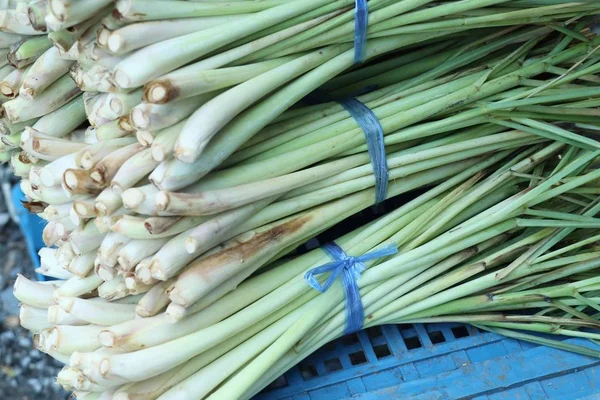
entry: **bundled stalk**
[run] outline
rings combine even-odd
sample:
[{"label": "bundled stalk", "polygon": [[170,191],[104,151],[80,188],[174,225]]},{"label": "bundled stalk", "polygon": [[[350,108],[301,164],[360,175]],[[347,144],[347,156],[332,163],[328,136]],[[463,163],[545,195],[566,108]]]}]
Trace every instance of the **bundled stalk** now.
[{"label": "bundled stalk", "polygon": [[[468,323],[513,337],[536,341],[522,331],[600,339],[586,329],[598,327],[597,241],[599,128],[599,39],[587,28],[600,7],[592,2],[477,0],[438,2],[427,0],[370,0],[367,37],[361,64],[356,64],[354,0],[259,1],[204,2],[127,0],[35,0],[0,13],[0,49],[7,57],[1,68],[4,118],[0,120],[1,160],[10,160],[32,208],[48,220],[43,239],[56,249],[43,249],[41,272],[62,280],[47,285],[18,278],[14,293],[22,303],[22,325],[38,334],[38,348],[67,364],[57,381],[82,398],[247,399],[325,343],[343,335],[346,325],[344,290],[338,280],[322,294],[306,283],[305,273],[332,260],[320,248],[298,256],[294,249],[375,203],[386,180],[387,214],[335,239],[349,256],[361,256],[385,247],[398,253],[368,260],[356,284],[364,309],[363,325],[446,321]],[[388,176],[375,173],[364,124],[346,109],[349,97],[360,101],[380,123]],[[591,349],[568,347],[572,351],[597,356]],[[559,342],[544,338],[545,344],[568,349]],[[328,275],[316,275],[313,282],[323,284]]]}]

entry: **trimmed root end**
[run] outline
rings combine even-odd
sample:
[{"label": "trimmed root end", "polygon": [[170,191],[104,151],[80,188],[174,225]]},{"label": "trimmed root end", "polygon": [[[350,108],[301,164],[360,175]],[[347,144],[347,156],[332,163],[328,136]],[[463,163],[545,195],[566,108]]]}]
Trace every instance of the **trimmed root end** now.
[{"label": "trimmed root end", "polygon": [[128,209],[134,209],[144,202],[145,196],[141,190],[134,188],[125,191],[122,196],[123,202],[124,207]]},{"label": "trimmed root end", "polygon": [[152,145],[153,141],[154,141],[154,137],[151,132],[143,130],[138,130],[136,133],[136,137],[139,143],[143,146],[147,147],[151,145]]},{"label": "trimmed root end", "polygon": [[112,79],[120,88],[124,89],[128,89],[131,82],[130,78],[122,71],[118,70],[117,70],[113,73]]},{"label": "trimmed root end", "polygon": [[[106,41],[106,44],[110,51],[115,53],[119,53],[123,47],[125,42],[122,36],[115,32],[111,33],[107,31],[102,39]],[[101,43],[100,35],[98,37],[98,42]],[[100,32],[103,33],[105,32]]]},{"label": "trimmed root end", "polygon": [[114,347],[115,345],[116,339],[116,335],[114,332],[106,330],[107,331],[102,331],[100,332],[98,337],[101,344],[105,347]]},{"label": "trimmed root end", "polygon": [[64,183],[67,189],[72,192],[73,190],[77,189],[78,185],[78,180],[76,174],[73,170],[67,170],[63,175],[63,177]]},{"label": "trimmed root end", "polygon": [[185,308],[188,306],[187,301],[179,292],[177,288],[175,286],[169,294],[169,298],[172,302],[181,306]]},{"label": "trimmed root end", "polygon": [[60,307],[66,312],[70,312],[74,304],[74,300],[73,298],[65,297],[60,297],[56,299],[55,299]]},{"label": "trimmed root end", "polygon": [[165,211],[168,207],[170,203],[170,197],[168,192],[162,191],[158,193],[157,192],[155,199],[155,204],[158,210],[163,211]]},{"label": "trimmed root end", "polygon": [[123,115],[124,109],[123,104],[121,100],[117,98],[112,98],[109,103],[109,107],[111,111],[113,111],[116,115],[121,116]]},{"label": "trimmed root end", "polygon": [[166,154],[163,148],[162,147],[153,145],[151,148],[151,155],[153,159],[157,162],[162,162],[166,159]]},{"label": "trimmed root end", "polygon": [[138,130],[145,130],[149,127],[150,121],[148,116],[143,109],[139,108],[134,108],[131,112],[130,117],[130,121],[134,128]]}]

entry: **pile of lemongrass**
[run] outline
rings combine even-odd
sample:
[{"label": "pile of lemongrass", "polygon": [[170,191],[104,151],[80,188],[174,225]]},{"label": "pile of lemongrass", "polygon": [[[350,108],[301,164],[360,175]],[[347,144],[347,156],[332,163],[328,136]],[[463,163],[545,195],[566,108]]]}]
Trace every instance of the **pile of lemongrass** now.
[{"label": "pile of lemongrass", "polygon": [[[67,364],[58,381],[81,398],[200,398],[247,398],[324,343],[342,334],[345,316],[339,286],[320,296],[302,280],[305,270],[328,261],[320,250],[289,261],[285,256],[299,245],[375,202],[375,182],[363,131],[340,104],[325,99],[355,96],[373,110],[384,130],[389,176],[388,198],[427,186],[432,189],[389,215],[340,239],[350,253],[360,254],[387,243],[396,243],[401,253],[367,271],[360,283],[368,316],[365,325],[410,321],[464,321],[511,334],[523,324],[541,331],[558,321],[568,326],[566,334],[578,336],[570,327],[592,327],[579,308],[595,302],[593,285],[577,279],[596,265],[563,274],[553,258],[568,252],[568,264],[588,262],[587,243],[574,228],[597,229],[593,164],[600,144],[588,135],[599,130],[598,40],[587,27],[600,7],[590,2],[467,0],[440,3],[429,0],[371,0],[365,64],[354,65],[354,0],[283,0],[220,2],[121,0],[35,0],[28,2],[7,1],[1,26],[11,70],[0,84],[4,115],[0,122],[1,157],[20,175],[29,208],[49,221],[45,229],[40,272],[60,280],[43,284],[19,278],[14,292],[22,303],[22,324],[36,333],[38,348]],[[557,308],[574,318],[521,320],[494,313],[525,302],[481,306],[485,314],[466,316],[460,301],[476,305],[481,291],[499,290],[531,302],[519,292],[554,280],[561,288],[545,297],[566,297],[565,279],[582,291],[545,312],[554,317]],[[482,281],[486,269],[503,270],[500,279]],[[560,252],[555,247],[579,240],[582,245]],[[313,105],[307,96],[317,89],[325,94]],[[525,252],[522,243],[540,246],[539,254]],[[535,216],[552,220],[533,223],[517,216]],[[458,224],[467,224],[466,233],[451,233]],[[542,269],[518,268],[539,262]],[[435,295],[444,300],[419,303]],[[452,289],[464,280],[467,290]],[[574,315],[563,304],[579,307]]]}]

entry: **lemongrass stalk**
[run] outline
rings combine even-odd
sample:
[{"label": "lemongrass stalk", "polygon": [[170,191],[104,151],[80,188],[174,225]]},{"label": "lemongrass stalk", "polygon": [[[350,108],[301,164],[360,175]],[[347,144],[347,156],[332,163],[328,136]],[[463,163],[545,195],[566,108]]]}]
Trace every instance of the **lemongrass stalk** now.
[{"label": "lemongrass stalk", "polygon": [[[135,156],[143,149],[143,146],[138,143],[134,143],[116,150],[105,157],[100,161],[91,169],[90,174],[91,179],[92,179],[100,185],[106,186],[110,183],[119,170],[129,159],[138,160]],[[152,159],[150,164],[154,165],[154,161]],[[136,180],[132,185],[138,182]]]},{"label": "lemongrass stalk", "polygon": [[16,97],[19,93],[19,89],[22,83],[25,76],[28,72],[28,66],[20,69],[14,69],[11,73],[4,77],[0,83],[0,93],[7,98],[12,99]]},{"label": "lemongrass stalk", "polygon": [[84,200],[77,200],[73,202],[72,206],[72,210],[78,217],[78,219],[85,220],[96,217],[96,213],[94,208],[94,204],[90,200],[92,199],[88,199]]},{"label": "lemongrass stalk", "polygon": [[14,284],[13,293],[18,300],[24,304],[34,307],[43,308],[47,308],[55,303],[53,296],[54,291],[62,285],[63,281],[37,282],[33,282],[22,275],[18,274]]},{"label": "lemongrass stalk", "polygon": [[141,261],[135,266],[135,270],[134,274],[136,281],[139,281],[145,284],[153,284],[159,281],[153,278],[150,271],[151,257],[147,257]]},{"label": "lemongrass stalk", "polygon": [[111,181],[111,186],[117,193],[121,193],[132,187],[153,170],[159,163],[153,159],[151,149],[144,149],[131,157],[123,163],[115,174]]},{"label": "lemongrass stalk", "polygon": [[20,147],[21,138],[21,134],[20,133],[16,133],[16,134],[4,136],[0,138],[0,142],[1,140],[3,147],[4,145],[6,149],[16,149]]},{"label": "lemongrass stalk", "polygon": [[125,190],[122,195],[123,204],[126,209],[134,211],[139,214],[148,215],[158,215],[158,209],[156,208],[155,197],[159,191],[155,186],[150,184]]},{"label": "lemongrass stalk", "polygon": [[[10,9],[5,9],[0,11],[0,28],[3,32],[17,35],[30,36],[35,35],[39,35],[39,32],[34,29],[31,25],[25,25],[20,22],[17,18],[16,10]],[[11,38],[7,40],[15,40]]]},{"label": "lemongrass stalk", "polygon": [[[77,298],[62,297],[58,299],[58,303],[63,310],[82,320],[86,321],[92,324],[104,326],[109,326],[123,322],[134,318],[135,314],[135,305],[111,303],[103,301],[98,301],[86,300]],[[98,338],[96,333],[95,338]]]},{"label": "lemongrass stalk", "polygon": [[124,215],[117,218],[111,227],[111,231],[124,235],[133,239],[153,239],[164,238],[174,236],[206,220],[206,217],[187,217],[181,218],[167,217],[143,218]]},{"label": "lemongrass stalk", "polygon": [[[470,9],[474,9],[505,2],[505,0],[475,1],[466,1],[461,3],[445,4],[433,7],[429,7],[424,10],[418,10],[418,7],[431,2],[426,0],[417,0],[409,2],[392,4],[370,13],[369,17],[369,31],[371,37],[377,37],[371,32],[390,27],[395,23],[400,25],[425,21],[438,17],[442,17]],[[263,57],[268,54],[279,54],[284,53],[290,49],[294,51],[303,51],[345,39],[350,39],[353,31],[353,24],[351,19],[347,18],[344,23],[327,30],[314,28],[313,30],[278,44],[269,49],[256,54],[255,57]],[[429,31],[421,31],[424,33]]]},{"label": "lemongrass stalk", "polygon": [[[288,2],[285,0],[268,0],[260,3],[234,2],[227,4],[227,7],[207,2],[192,2],[178,1],[172,2],[160,1],[151,3],[143,0],[119,0],[117,3],[117,9],[124,19],[130,21],[141,21],[164,20],[176,18],[185,18],[207,16],[234,15],[259,12]],[[241,16],[240,18],[231,20],[236,21],[242,20]],[[224,20],[222,23],[229,22]]]},{"label": "lemongrass stalk", "polygon": [[196,356],[176,370],[175,374],[171,371],[165,373],[158,376],[135,383],[122,391],[118,391],[115,395],[115,400],[140,399],[149,397],[157,398],[162,394],[211,362],[262,330],[268,326],[271,321],[267,318],[254,324],[246,330],[236,335],[225,341],[220,345],[206,351]]},{"label": "lemongrass stalk", "polygon": [[[230,306],[224,304],[224,309],[227,310],[225,315],[219,314],[219,308],[213,311],[208,311],[200,313],[188,321],[191,323],[192,328],[188,327],[189,330],[184,330],[176,336],[171,336],[169,337],[178,337],[187,333],[191,333],[200,326],[194,324],[207,322],[206,321],[209,315],[213,315],[212,312],[217,311],[217,315],[209,318],[217,318],[217,321],[228,315],[230,315],[229,312],[233,313],[238,309],[238,305],[242,307],[252,302],[256,299],[255,295],[260,295],[254,290],[249,292],[237,291],[232,292],[225,297],[231,301]],[[424,197],[423,196],[417,201],[407,205],[399,210],[396,214],[400,216],[409,211],[413,210],[413,207],[420,205],[426,206],[428,203],[422,203],[435,195],[459,182],[466,177],[470,176],[476,170],[483,167],[479,165],[476,169],[475,167],[463,171],[434,190]],[[297,283],[291,286],[282,287],[280,291],[274,292],[274,299],[278,299],[274,302],[271,300],[261,304],[265,307],[276,309],[281,306],[276,304],[285,304],[286,302],[285,298],[293,299],[296,296],[306,291],[306,284],[301,275]],[[287,275],[288,278],[283,277],[282,279],[289,279],[299,273],[301,274],[311,265],[318,266],[328,261],[320,250],[316,250],[303,257],[313,257],[313,259],[309,258],[307,260],[310,264],[298,265],[298,269],[290,269],[291,275]],[[268,273],[261,275],[264,279],[254,278],[257,279],[256,283],[261,287],[266,284],[263,294],[269,293],[276,287],[279,285],[278,281]],[[385,231],[375,224],[371,228],[373,230],[366,230],[363,237],[359,236],[355,238],[357,244],[368,243],[365,238],[376,238]],[[360,248],[354,250],[358,253],[361,254],[367,251],[370,247]],[[409,221],[413,219],[413,215],[409,213],[405,215],[405,221]],[[382,221],[384,227],[392,226],[384,218]],[[421,211],[418,207],[413,211],[418,215]],[[254,321],[256,317],[249,317],[248,321]],[[156,326],[153,327],[152,332],[156,333]],[[270,284],[274,284],[273,288],[269,288]],[[175,334],[175,332],[170,332],[171,335]],[[272,272],[276,274],[277,269]],[[220,304],[226,299],[224,297]],[[154,341],[157,337],[153,335]],[[149,337],[144,340],[151,340]],[[407,222],[399,221],[404,224]],[[200,327],[207,326],[205,325],[201,325]],[[183,329],[184,326],[179,326]],[[247,284],[241,284],[245,286]],[[235,307],[232,309],[229,307]],[[253,282],[253,280],[248,282]],[[281,301],[284,303],[279,303]]]},{"label": "lemongrass stalk", "polygon": [[36,123],[37,119],[22,122],[14,124],[9,121],[5,118],[1,118],[0,121],[0,135],[4,136],[5,135],[9,135],[17,133],[22,132],[26,126],[32,126]]},{"label": "lemongrass stalk", "polygon": [[72,232],[79,227],[79,226],[74,223],[70,217],[68,217],[60,220],[56,222],[56,232],[59,237],[63,240],[67,240],[70,233]]},{"label": "lemongrass stalk", "polygon": [[138,263],[144,259],[153,255],[160,249],[161,249],[168,239],[164,238],[163,239],[143,240],[132,240],[120,249],[118,253],[118,262],[121,268],[125,271],[132,271]]},{"label": "lemongrass stalk", "polygon": [[218,384],[228,376],[237,370],[240,366],[245,364],[268,347],[274,339],[282,335],[291,324],[301,313],[302,307],[289,314],[266,328],[235,348],[229,351],[218,359],[213,362],[168,391],[161,396],[165,399],[171,399],[176,398],[180,395],[192,397],[203,397],[210,393]]},{"label": "lemongrass stalk", "polygon": [[[217,303],[213,304],[202,301],[195,306],[197,314],[191,315],[176,325],[169,325],[164,316],[153,317],[145,322],[132,322],[126,323],[119,327],[109,328],[114,335],[110,335],[113,345],[120,336],[119,345],[124,346],[127,342],[130,346],[144,343],[143,347],[147,347],[168,341],[206,327],[232,314],[274,290],[297,275],[301,274],[311,266],[318,266],[327,261],[327,257],[320,249],[316,249],[311,252],[291,261],[283,266],[266,272],[242,284],[238,290],[228,293]],[[349,234],[337,240],[345,247],[352,248],[357,253],[362,253],[386,239],[400,227],[407,223],[430,205],[431,201],[426,202],[412,210],[406,207],[380,219],[374,223],[360,229],[355,233]],[[300,278],[302,285],[296,287],[303,292],[308,291],[313,298],[316,294],[307,290],[305,282]],[[281,289],[285,295],[295,297],[289,289]],[[158,330],[158,326],[168,328],[165,332],[165,338]],[[287,303],[283,302],[273,308],[276,309]],[[143,331],[140,325],[146,325],[148,329]],[[267,301],[264,305],[272,306],[273,304]],[[283,300],[278,295],[277,300]]]},{"label": "lemongrass stalk", "polygon": [[51,221],[46,224],[46,225],[43,230],[42,235],[42,239],[45,245],[49,247],[53,246],[57,243],[59,239],[57,234],[56,233],[56,227],[57,221]]},{"label": "lemongrass stalk", "polygon": [[94,273],[102,278],[106,282],[113,280],[117,277],[117,270],[113,267],[102,264],[98,257],[94,262]]},{"label": "lemongrass stalk", "polygon": [[[306,235],[323,229],[351,214],[354,210],[363,208],[362,203],[364,195],[358,194],[347,198],[341,201],[334,201],[313,210],[255,230],[249,239],[244,239],[245,235],[233,240],[236,245],[201,259],[188,267],[179,277],[169,295],[174,303],[189,306],[211,290],[229,278],[243,270],[254,271],[277,254],[283,249],[303,239]],[[255,243],[261,243],[260,248],[255,249]],[[277,238],[273,238],[274,232],[282,232],[276,234]],[[239,262],[244,258],[243,267]],[[219,268],[214,268],[215,263],[219,264]],[[346,208],[342,211],[342,202]]]},{"label": "lemongrass stalk", "polygon": [[110,232],[112,226],[117,220],[119,218],[124,215],[131,215],[131,213],[123,207],[120,207],[109,215],[104,216],[100,217],[100,216],[96,218],[95,222],[97,227],[100,232],[106,233]]},{"label": "lemongrass stalk", "polygon": [[41,93],[49,86],[62,76],[66,74],[73,63],[72,61],[62,60],[59,56],[57,47],[52,47],[37,59],[26,74],[19,92],[20,95],[28,99],[32,99],[36,97]]},{"label": "lemongrass stalk", "polygon": [[49,0],[48,11],[60,22],[60,28],[67,28],[82,22],[96,15],[106,6],[112,2],[109,0],[85,0],[81,1],[65,0]]},{"label": "lemongrass stalk", "polygon": [[[190,163],[196,160],[214,135],[237,115],[267,94],[302,74],[330,60],[348,50],[348,45],[328,47],[286,63],[269,71],[252,78],[209,101],[192,114],[184,126],[181,132],[175,147],[175,155],[179,160]],[[203,125],[198,125],[199,121],[203,121]],[[219,114],[214,114],[218,108]]]},{"label": "lemongrass stalk", "polygon": [[144,101],[159,104],[186,98],[220,89],[234,86],[261,75],[297,58],[296,56],[289,56],[242,66],[195,72],[193,71],[189,72],[184,68],[181,72],[177,70],[145,85],[144,90]]},{"label": "lemongrass stalk", "polygon": [[98,195],[94,204],[94,209],[98,216],[107,216],[112,215],[118,210],[122,207],[121,196],[117,193],[111,188],[106,188]]},{"label": "lemongrass stalk", "polygon": [[93,168],[100,160],[121,148],[136,142],[135,138],[129,137],[123,137],[116,139],[102,141],[92,145],[87,146],[78,153],[76,162],[79,168],[87,169],[88,170]]},{"label": "lemongrass stalk", "polygon": [[104,238],[105,234],[101,233],[97,228],[94,220],[89,220],[83,227],[72,232],[69,239],[74,251],[79,255],[83,255],[89,253],[98,249]]},{"label": "lemongrass stalk", "polygon": [[131,238],[117,233],[112,232],[107,234],[102,242],[98,251],[98,256],[100,261],[105,265],[109,267],[114,267],[117,262],[119,252],[121,248],[131,241]]},{"label": "lemongrass stalk", "polygon": [[153,257],[151,266],[152,276],[160,280],[165,280],[173,276],[194,259],[218,244],[233,237],[231,233],[234,227],[246,220],[252,215],[266,206],[275,199],[267,199],[218,215],[195,227],[188,230],[169,240]]},{"label": "lemongrass stalk", "polygon": [[26,127],[21,136],[21,143],[23,149],[38,158],[48,161],[54,161],[69,154],[80,150],[85,147],[85,144],[79,143],[64,139],[52,137],[30,127]]},{"label": "lemongrass stalk", "polygon": [[5,65],[0,68],[0,79],[4,79],[15,70],[15,67],[11,65]]},{"label": "lemongrass stalk", "polygon": [[68,75],[64,75],[51,85],[34,100],[28,100],[24,98],[18,97],[8,102],[4,103],[4,109],[9,120],[14,123],[32,119],[53,112],[69,102],[79,95],[80,92],[73,81]]},{"label": "lemongrass stalk", "polygon": [[[208,53],[233,41],[261,30],[266,26],[270,26],[318,8],[332,2],[322,0],[311,0],[302,3],[284,4],[255,14],[238,21],[234,21],[176,38],[171,39],[148,46],[135,52],[116,66],[113,78],[120,88],[133,88],[141,86],[152,79],[159,77]],[[335,3],[340,8],[350,5],[351,1],[343,0]],[[150,59],[157,60],[151,66],[143,62]],[[156,58],[160,54],[161,59]]]},{"label": "lemongrass stalk", "polygon": [[99,277],[94,274],[91,274],[86,277],[82,278],[75,276],[67,280],[61,287],[56,290],[54,295],[56,300],[60,297],[78,297],[90,293],[99,287],[104,281]]},{"label": "lemongrass stalk", "polygon": [[[99,130],[90,125],[86,130],[85,133],[85,138],[84,142],[87,144],[96,144],[105,140],[101,140],[97,135],[98,131]],[[107,139],[106,140],[110,140],[111,138]]]},{"label": "lemongrass stalk", "polygon": [[43,275],[50,276],[59,279],[67,279],[67,280],[73,276],[72,274],[62,267],[67,262],[59,261],[56,255],[57,250],[53,249],[47,249],[45,252],[42,248],[39,253],[40,257],[40,270]]},{"label": "lemongrass stalk", "polygon": [[118,276],[114,278],[101,284],[98,289],[98,293],[101,298],[110,301],[126,297],[129,293],[129,291],[125,284],[125,280],[122,276]]},{"label": "lemongrass stalk", "polygon": [[99,349],[101,345],[98,339],[98,335],[104,327],[93,325],[83,325],[79,326],[59,325],[51,328],[47,331],[44,346],[45,350],[55,351],[66,355],[70,355],[74,352],[90,352]]},{"label": "lemongrass stalk", "polygon": [[136,133],[136,137],[138,141],[142,146],[146,147],[150,146],[153,142],[156,134],[158,133],[145,130],[138,130]]},{"label": "lemongrass stalk", "polygon": [[[209,155],[216,149],[211,146],[219,146],[219,154],[218,158],[222,160],[224,148],[232,145],[234,140],[231,136],[225,140],[226,134],[222,132],[207,149],[206,154],[202,159],[195,163],[187,166],[183,163],[172,163],[169,167],[169,173],[172,177],[171,181],[168,186],[177,186],[185,183],[180,180],[182,174],[185,170],[186,176],[183,180],[188,180],[196,179],[204,174],[204,172],[199,172],[203,169],[202,165],[207,165],[207,161],[213,156]],[[441,99],[439,105],[450,99],[456,97],[460,97],[464,103],[465,98],[475,99],[484,94],[485,91],[494,87],[498,88],[504,86],[502,90],[508,89],[517,83],[516,73],[512,73],[487,83],[474,94],[472,93],[473,87],[468,87],[446,96]],[[431,102],[417,107],[413,110],[418,110],[418,114],[408,113],[399,113],[398,116],[386,118],[381,121],[386,131],[388,126],[386,123],[396,121],[392,124],[402,121],[401,124],[395,127],[407,126],[414,121],[408,122],[407,119],[411,119],[422,112],[428,113],[435,112],[433,105],[437,106],[438,102]],[[412,131],[421,135],[431,130],[424,130],[434,124],[425,124],[421,126],[416,126],[415,129],[409,128],[403,131],[401,135],[403,141],[412,139],[419,136],[407,135],[408,131]],[[348,137],[343,134],[337,137],[341,141],[335,140],[327,144],[328,148],[333,145],[337,148],[338,144],[342,147],[350,144],[350,138],[354,134],[347,133]],[[555,62],[561,59],[570,58],[581,50],[580,48],[574,48],[553,57],[550,61]],[[540,72],[545,68],[537,62],[529,65],[522,71],[527,74]],[[234,123],[229,125],[225,130],[231,129],[231,128],[244,120],[244,132],[248,134],[248,121],[244,118],[238,117]],[[152,179],[164,189],[166,185],[165,179],[153,174]],[[301,150],[303,159],[306,159],[306,154],[313,154],[309,148],[305,148]],[[286,161],[290,166],[290,154],[286,155]],[[309,73],[292,84],[293,85],[298,82],[303,80]],[[269,104],[270,108],[278,106],[274,104],[267,103],[262,104]],[[262,115],[268,111],[264,109],[260,111]],[[272,97],[278,97],[282,90],[276,94]],[[254,112],[261,108],[260,105],[253,110]],[[235,128],[236,130],[241,129],[241,125]],[[175,170],[177,173],[177,178],[174,177]],[[477,116],[479,111],[472,113]],[[261,118],[259,116],[254,115],[254,118]],[[323,145],[327,140],[318,145]],[[261,170],[261,174],[264,174],[264,170]],[[279,99],[280,103],[285,100]],[[447,121],[444,125],[448,126]],[[396,135],[399,139],[400,134]],[[472,112],[466,112],[465,115]],[[438,125],[443,126],[441,122]]]},{"label": "lemongrass stalk", "polygon": [[152,158],[158,162],[161,162],[172,157],[173,155],[175,144],[180,133],[185,123],[186,119],[185,119],[159,132],[154,139],[151,146],[151,152]]},{"label": "lemongrass stalk", "polygon": [[[183,354],[169,354],[168,358],[163,358],[163,364],[152,363],[144,364],[146,368],[140,374],[124,371],[121,367],[131,362],[131,358],[134,354],[139,357],[144,357],[149,356],[157,350],[165,347],[169,347],[175,344],[177,340],[158,346],[151,347],[144,350],[120,355],[107,355],[98,364],[97,360],[91,360],[87,364],[92,369],[99,369],[103,375],[112,379],[126,379],[130,381],[140,381],[160,374],[202,353],[203,344],[198,345],[197,342],[188,347],[189,353]],[[291,314],[296,317],[295,310],[305,304],[307,300],[302,298],[269,316],[256,325],[260,327],[259,331],[277,321],[281,318]],[[240,340],[233,343],[235,345],[242,342],[257,332],[255,329],[249,329],[235,338]],[[179,339],[179,343],[187,343],[194,335],[190,335],[186,337]],[[222,342],[227,338],[219,338],[212,337],[207,339]],[[106,335],[100,339],[109,339],[113,336]],[[218,357],[224,353],[218,352],[212,356]],[[211,357],[208,361],[209,362],[215,359]],[[218,350],[218,345],[214,347]]]},{"label": "lemongrass stalk", "polygon": [[153,21],[130,24],[108,33],[106,40],[106,44],[110,51],[117,54],[124,54],[141,48],[154,43],[195,32],[225,23],[239,20],[247,15],[241,14],[241,15],[190,17],[179,19],[164,19]]},{"label": "lemongrass stalk", "polygon": [[87,194],[94,195],[100,193],[104,187],[91,178],[89,171],[78,169],[68,169],[64,172],[63,179],[63,184],[66,190],[70,193],[83,195]]},{"label": "lemongrass stalk", "polygon": [[68,169],[72,169],[76,168],[75,157],[77,153],[72,153],[61,157],[42,167],[40,174],[41,183],[44,185],[49,187],[52,186],[60,185],[62,181],[64,172]]},{"label": "lemongrass stalk", "polygon": [[[40,200],[50,205],[59,205],[69,203],[75,200],[86,197],[82,195],[73,195],[68,192],[60,185],[48,187],[44,185],[40,185],[35,188],[36,197]],[[61,220],[66,222],[69,218],[67,217]]]},{"label": "lemongrass stalk", "polygon": [[136,313],[139,317],[146,318],[154,316],[164,310],[170,302],[168,292],[174,280],[168,280],[166,281],[157,283],[144,295],[136,307]]},{"label": "lemongrass stalk", "polygon": [[8,55],[8,62],[17,68],[23,68],[32,64],[47,50],[53,45],[51,43],[46,36],[38,36],[27,39],[20,43],[13,45]]},{"label": "lemongrass stalk", "polygon": [[97,128],[96,132],[96,136],[98,141],[102,141],[124,137],[129,135],[130,131],[123,130],[119,125],[119,120],[115,120],[107,123]]},{"label": "lemongrass stalk", "polygon": [[[110,392],[114,388],[121,386],[125,381],[116,379],[112,380],[107,380],[95,371],[87,367],[87,364],[97,362],[107,355],[116,353],[111,349],[101,348],[93,352],[74,352],[69,359],[69,365],[74,368],[74,371],[78,376],[74,384],[80,385],[80,387],[88,387],[92,386],[97,388],[93,390],[99,391]],[[112,388],[109,390],[105,390],[108,388]]]},{"label": "lemongrass stalk", "polygon": [[8,48],[12,45],[16,44],[24,39],[24,37],[18,34],[11,33],[3,31],[1,31],[0,34],[0,48]]},{"label": "lemongrass stalk", "polygon": [[190,115],[202,105],[214,97],[219,92],[212,92],[199,95],[174,102],[165,104],[156,104],[142,103],[136,106],[131,110],[130,117],[130,121],[134,128],[138,130],[157,131],[168,127],[177,123]]},{"label": "lemongrass stalk", "polygon": [[291,37],[310,28],[320,24],[325,21],[339,14],[342,11],[336,11],[292,26],[257,39],[250,42],[207,58],[179,69],[181,73],[191,74],[218,68],[254,52],[278,42],[286,38]]},{"label": "lemongrass stalk", "polygon": [[74,257],[66,268],[69,271],[79,278],[85,278],[94,267],[94,261],[96,257],[96,253],[97,252],[93,251],[82,255],[77,255]]},{"label": "lemongrass stalk", "polygon": [[41,32],[46,32],[47,28],[45,21],[48,0],[35,0],[29,2],[26,9],[27,17],[29,22],[34,29]]},{"label": "lemongrass stalk", "polygon": [[156,198],[158,210],[166,211],[177,214],[187,208],[186,214],[190,212],[199,215],[216,213],[236,208],[267,197],[281,194],[301,186],[316,182],[358,166],[369,161],[369,156],[365,154],[359,154],[318,166],[280,177],[238,186],[233,188],[209,191],[209,190],[196,194],[179,194],[167,192],[160,192]]},{"label": "lemongrass stalk", "polygon": [[110,11],[110,7],[106,7],[105,10],[101,10],[91,17],[80,23],[65,29],[56,30],[49,33],[48,37],[58,49],[63,52],[67,52],[73,48],[79,38],[87,31],[97,25],[100,20]]},{"label": "lemongrass stalk", "polygon": [[51,320],[49,323],[48,316],[49,314],[47,309],[43,308],[38,308],[34,307],[24,304],[20,305],[19,320],[22,327],[34,333],[37,333],[45,329],[52,327]]},{"label": "lemongrass stalk", "polygon": [[88,323],[74,317],[60,308],[61,307],[57,305],[53,305],[48,308],[47,317],[48,322],[53,325],[65,325],[76,326],[87,325]]},{"label": "lemongrass stalk", "polygon": [[29,125],[46,135],[56,137],[63,137],[77,128],[86,120],[85,112],[83,106],[83,98],[79,96],[65,104],[53,112],[44,115],[34,124]]},{"label": "lemongrass stalk", "polygon": [[142,101],[142,91],[143,90],[139,89],[134,91],[126,93],[113,93],[109,94],[108,99],[108,104],[110,109],[114,114],[116,118],[128,115],[131,110]]},{"label": "lemongrass stalk", "polygon": [[[252,135],[265,126],[277,115],[284,111],[301,98],[326,81],[352,65],[353,59],[353,52],[349,51],[312,70],[277,92],[240,115],[223,129],[221,133],[211,141],[205,150],[203,157],[193,164],[182,163],[174,160],[152,174],[151,179],[163,190],[176,190],[198,180],[227,157],[244,142],[249,139]],[[374,41],[372,47],[367,46],[367,53],[369,57],[413,43],[430,39],[428,35],[419,35],[419,37],[406,37],[399,41],[380,42],[376,47]]]},{"label": "lemongrass stalk", "polygon": [[43,164],[42,160],[37,163],[33,164],[30,159],[24,152],[15,152],[11,154],[10,163],[12,170],[15,175],[19,177],[24,178],[28,177],[30,172],[34,167],[34,165]]}]

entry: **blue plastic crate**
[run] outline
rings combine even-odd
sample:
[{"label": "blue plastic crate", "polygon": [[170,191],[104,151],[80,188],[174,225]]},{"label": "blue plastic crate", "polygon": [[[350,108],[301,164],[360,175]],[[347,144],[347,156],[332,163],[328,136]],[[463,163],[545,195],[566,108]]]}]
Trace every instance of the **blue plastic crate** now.
[{"label": "blue plastic crate", "polygon": [[[559,400],[600,399],[600,359],[592,358],[506,338],[468,326],[453,324],[442,324],[418,325],[394,325],[372,328],[339,339],[325,346],[274,382],[255,398],[259,400],[332,400],[341,399],[378,400],[399,399],[432,400],[467,399],[478,400],[530,400],[554,399]],[[598,345],[584,339],[570,339],[566,342],[600,349]]]}]

